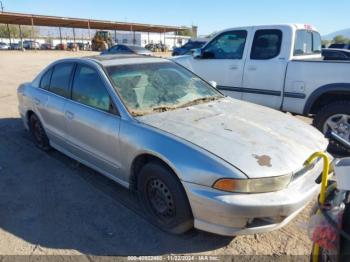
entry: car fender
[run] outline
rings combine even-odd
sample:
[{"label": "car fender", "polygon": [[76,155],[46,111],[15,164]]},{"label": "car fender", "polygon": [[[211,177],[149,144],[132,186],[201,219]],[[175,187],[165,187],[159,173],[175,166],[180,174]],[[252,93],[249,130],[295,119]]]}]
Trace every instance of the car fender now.
[{"label": "car fender", "polygon": [[129,152],[121,155],[121,164],[127,178],[132,174],[132,165],[135,159],[139,156],[145,154],[153,156],[159,159],[168,165],[174,172],[180,180],[207,186],[212,186],[215,181],[221,177],[246,179],[247,177],[244,173],[232,165],[215,155],[198,146],[195,145],[190,142],[158,129],[135,121],[123,121],[120,128],[120,148],[121,152]]}]

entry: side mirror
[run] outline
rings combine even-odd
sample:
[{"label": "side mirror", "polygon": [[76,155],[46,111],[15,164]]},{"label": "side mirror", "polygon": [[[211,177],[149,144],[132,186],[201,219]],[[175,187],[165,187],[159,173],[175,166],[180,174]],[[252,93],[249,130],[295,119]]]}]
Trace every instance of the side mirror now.
[{"label": "side mirror", "polygon": [[198,48],[197,49],[193,49],[192,54],[193,58],[197,59],[202,57],[202,49]]},{"label": "side mirror", "polygon": [[209,81],[209,83],[212,87],[217,88],[217,82],[213,81]]}]

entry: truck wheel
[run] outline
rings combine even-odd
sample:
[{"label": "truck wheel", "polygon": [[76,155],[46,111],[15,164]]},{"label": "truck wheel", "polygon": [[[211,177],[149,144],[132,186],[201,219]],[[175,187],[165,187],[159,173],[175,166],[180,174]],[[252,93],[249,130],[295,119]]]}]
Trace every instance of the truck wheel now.
[{"label": "truck wheel", "polygon": [[147,216],[153,224],[160,228],[161,230],[175,234],[181,234],[187,231],[193,227],[193,218],[190,206],[184,188],[176,176],[166,167],[162,163],[152,162],[145,165],[137,176],[137,188],[139,200]]},{"label": "truck wheel", "polygon": [[[322,132],[326,134],[331,131],[335,132],[337,134],[343,138],[350,143],[350,101],[338,101],[325,106],[321,108],[314,118],[313,124],[317,128]],[[332,153],[341,154],[349,154],[350,150],[338,142],[331,139],[329,149]]]}]

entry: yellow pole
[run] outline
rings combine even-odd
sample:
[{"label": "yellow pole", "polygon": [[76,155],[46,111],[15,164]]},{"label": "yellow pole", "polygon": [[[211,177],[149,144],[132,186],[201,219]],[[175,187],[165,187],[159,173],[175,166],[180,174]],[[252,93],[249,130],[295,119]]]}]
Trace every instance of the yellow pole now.
[{"label": "yellow pole", "polygon": [[[319,201],[321,205],[324,205],[326,199],[326,195],[328,184],[328,180],[329,168],[330,164],[329,157],[323,152],[317,152],[310,156],[308,160],[306,160],[305,165],[312,165],[315,161],[315,160],[319,158],[323,158],[324,164],[322,176],[321,189],[320,194]],[[312,261],[314,262],[318,262],[319,252],[320,249],[318,244],[314,244],[313,252],[313,256]]]}]

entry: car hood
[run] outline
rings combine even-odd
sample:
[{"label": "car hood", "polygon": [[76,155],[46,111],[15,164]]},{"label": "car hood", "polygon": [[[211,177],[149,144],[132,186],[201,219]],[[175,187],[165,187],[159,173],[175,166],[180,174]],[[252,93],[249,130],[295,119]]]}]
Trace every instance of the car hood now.
[{"label": "car hood", "polygon": [[251,178],[278,176],[292,173],[302,168],[304,162],[314,151],[325,151],[329,143],[320,132],[313,127],[291,116],[272,109],[254,104],[233,99],[228,97],[215,101],[170,111],[142,116],[136,118],[141,122],[159,129],[190,142],[208,151],[239,169]]}]

